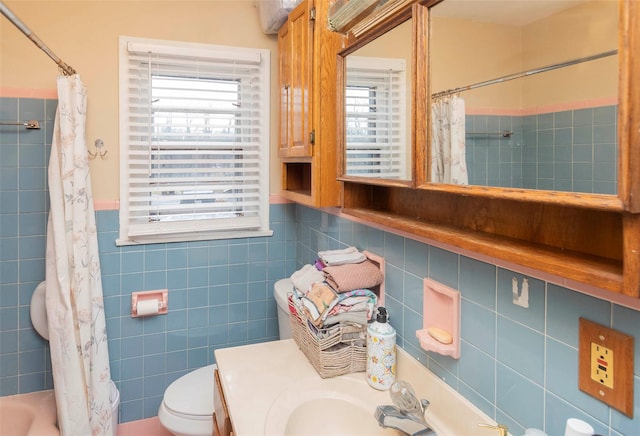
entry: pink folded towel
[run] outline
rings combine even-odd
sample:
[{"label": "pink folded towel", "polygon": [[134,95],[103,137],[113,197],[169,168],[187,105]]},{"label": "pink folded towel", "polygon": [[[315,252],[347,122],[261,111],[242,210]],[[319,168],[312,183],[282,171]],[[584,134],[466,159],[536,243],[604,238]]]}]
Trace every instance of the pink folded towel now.
[{"label": "pink folded towel", "polygon": [[323,269],[325,276],[325,280],[339,293],[347,292],[357,289],[369,289],[381,284],[384,280],[384,276],[380,270],[374,263],[369,260],[355,264],[348,264],[332,266],[328,266]]}]

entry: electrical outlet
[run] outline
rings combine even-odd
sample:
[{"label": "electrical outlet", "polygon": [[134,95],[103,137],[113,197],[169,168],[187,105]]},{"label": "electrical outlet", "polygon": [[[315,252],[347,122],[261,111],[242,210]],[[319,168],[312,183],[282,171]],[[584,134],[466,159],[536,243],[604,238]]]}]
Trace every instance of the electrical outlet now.
[{"label": "electrical outlet", "polygon": [[579,318],[579,370],[578,381],[579,389],[586,393],[620,411],[628,416],[633,418],[633,399],[634,337],[582,318]]},{"label": "electrical outlet", "polygon": [[614,388],[614,352],[608,348],[592,342],[591,345],[591,379],[611,389]]}]

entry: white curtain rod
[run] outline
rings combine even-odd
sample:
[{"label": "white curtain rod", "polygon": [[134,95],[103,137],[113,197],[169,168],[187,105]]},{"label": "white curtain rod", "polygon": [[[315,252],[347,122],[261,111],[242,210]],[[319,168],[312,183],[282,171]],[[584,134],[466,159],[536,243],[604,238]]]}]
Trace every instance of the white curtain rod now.
[{"label": "white curtain rod", "polygon": [[508,75],[493,79],[465,86],[438,92],[431,95],[432,100],[481,87],[533,75],[544,72],[569,66],[606,57],[618,54],[616,49],[609,51],[589,56],[575,59],[564,62],[522,72]]},{"label": "white curtain rod", "polygon": [[38,47],[42,50],[56,63],[63,74],[69,76],[76,74],[75,70],[64,62],[43,43],[18,17],[0,0],[0,12],[8,19],[26,36]]}]

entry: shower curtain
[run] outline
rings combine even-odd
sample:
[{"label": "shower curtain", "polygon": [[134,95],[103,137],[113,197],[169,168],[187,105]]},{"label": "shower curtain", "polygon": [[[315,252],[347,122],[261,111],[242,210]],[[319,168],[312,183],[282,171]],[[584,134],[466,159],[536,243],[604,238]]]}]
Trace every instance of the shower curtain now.
[{"label": "shower curtain", "polygon": [[431,181],[435,183],[468,184],[465,150],[465,104],[463,99],[457,96],[438,99],[432,103],[432,146]]},{"label": "shower curtain", "polygon": [[54,388],[57,404],[59,425],[62,435],[112,435],[110,395],[110,372],[96,229],[85,136],[86,91],[78,74],[67,77],[62,76],[57,79],[58,103],[48,173],[50,204],[47,231],[46,274],[46,306],[48,319]]}]

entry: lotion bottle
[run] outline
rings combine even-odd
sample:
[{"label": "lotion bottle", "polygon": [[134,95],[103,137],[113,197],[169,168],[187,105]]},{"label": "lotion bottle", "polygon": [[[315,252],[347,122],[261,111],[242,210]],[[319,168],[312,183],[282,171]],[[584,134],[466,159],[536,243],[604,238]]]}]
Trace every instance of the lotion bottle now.
[{"label": "lotion bottle", "polygon": [[379,306],[376,320],[368,326],[367,333],[367,347],[366,378],[369,385],[378,390],[388,390],[395,380],[396,372],[396,331],[388,322],[388,314],[386,308]]}]

